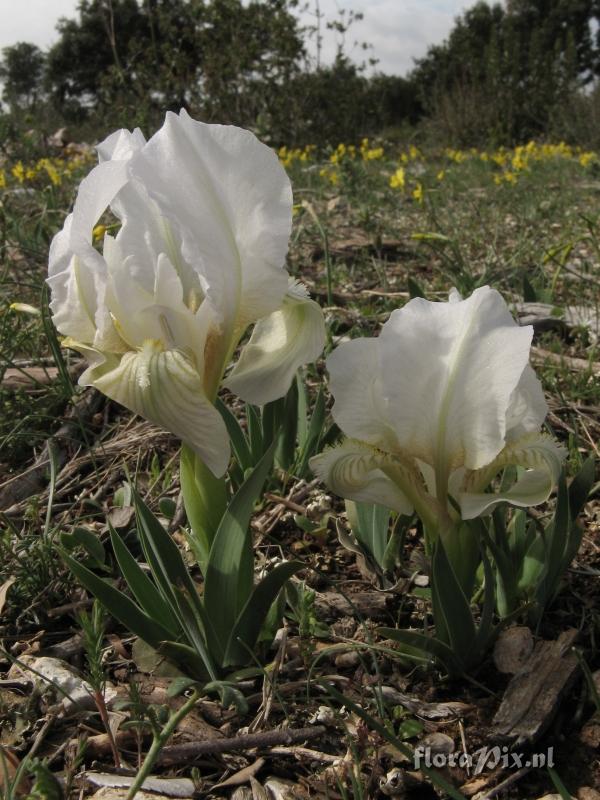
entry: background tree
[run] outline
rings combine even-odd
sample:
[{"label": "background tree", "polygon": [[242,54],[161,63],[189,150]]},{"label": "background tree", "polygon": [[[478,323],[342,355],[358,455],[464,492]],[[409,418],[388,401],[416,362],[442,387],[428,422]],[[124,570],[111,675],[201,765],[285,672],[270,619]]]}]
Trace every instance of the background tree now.
[{"label": "background tree", "polygon": [[28,109],[38,100],[42,93],[45,64],[45,55],[36,45],[26,42],[19,42],[12,46],[3,48],[2,53],[3,57],[0,63],[0,80],[3,85],[2,98],[13,112],[19,110]]},{"label": "background tree", "polygon": [[599,40],[591,33],[600,20],[598,0],[510,0],[506,7],[479,2],[458,18],[447,40],[441,45],[430,48],[425,57],[417,62],[413,77],[426,110],[442,129],[459,144],[478,143],[485,140],[518,141],[547,131],[564,102],[600,74]]}]

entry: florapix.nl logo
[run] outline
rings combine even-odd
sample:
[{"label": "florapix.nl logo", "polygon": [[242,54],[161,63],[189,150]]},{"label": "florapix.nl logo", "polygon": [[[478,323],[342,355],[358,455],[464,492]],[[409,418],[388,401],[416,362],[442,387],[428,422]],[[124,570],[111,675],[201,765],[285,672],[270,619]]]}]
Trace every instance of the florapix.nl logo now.
[{"label": "florapix.nl logo", "polygon": [[457,767],[465,769],[474,775],[480,774],[485,770],[491,770],[500,767],[504,769],[539,768],[554,766],[554,748],[550,747],[543,753],[526,753],[510,751],[508,746],[483,747],[471,753],[465,752],[439,752],[427,746],[417,746],[414,751],[414,765],[416,770],[424,766],[430,768]]}]

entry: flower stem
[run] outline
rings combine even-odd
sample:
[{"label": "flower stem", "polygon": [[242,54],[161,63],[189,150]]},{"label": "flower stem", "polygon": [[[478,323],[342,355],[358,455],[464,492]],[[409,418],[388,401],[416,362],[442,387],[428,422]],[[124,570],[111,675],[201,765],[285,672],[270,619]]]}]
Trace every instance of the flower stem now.
[{"label": "flower stem", "polygon": [[126,800],[133,800],[138,791],[143,788],[143,783],[149,775],[152,768],[162,748],[174,732],[181,721],[189,713],[200,698],[202,694],[196,689],[187,702],[178,710],[172,714],[163,729],[158,734],[154,734],[153,741],[145,760],[135,779],[127,795]]}]

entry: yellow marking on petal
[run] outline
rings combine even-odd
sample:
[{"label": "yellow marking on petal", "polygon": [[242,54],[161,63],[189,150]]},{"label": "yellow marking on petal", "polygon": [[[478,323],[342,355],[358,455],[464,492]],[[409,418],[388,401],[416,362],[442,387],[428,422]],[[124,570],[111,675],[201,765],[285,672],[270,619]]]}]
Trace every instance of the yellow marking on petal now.
[{"label": "yellow marking on petal", "polygon": [[195,314],[202,303],[204,299],[203,294],[196,288],[192,287],[189,291],[186,305],[190,310],[191,312]]},{"label": "yellow marking on petal", "polygon": [[145,339],[140,350],[140,363],[137,378],[137,382],[141,389],[145,389],[149,387],[150,383],[150,367],[153,356],[166,350],[164,343],[158,339]]}]

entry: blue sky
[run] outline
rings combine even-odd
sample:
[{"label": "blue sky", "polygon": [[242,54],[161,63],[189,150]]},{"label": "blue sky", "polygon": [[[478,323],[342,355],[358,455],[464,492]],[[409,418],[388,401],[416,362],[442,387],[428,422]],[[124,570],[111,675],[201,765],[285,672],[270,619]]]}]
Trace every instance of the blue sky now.
[{"label": "blue sky", "polygon": [[[455,17],[468,7],[474,4],[475,0],[319,0],[322,12],[329,18],[335,17],[337,10],[352,10],[364,13],[364,19],[353,26],[346,38],[346,50],[358,60],[362,60],[365,54],[353,45],[354,40],[370,42],[373,46],[372,53],[379,60],[378,68],[387,73],[404,74],[412,67],[413,58],[424,55],[428,45],[441,42],[451,29]],[[0,48],[22,40],[31,41],[44,48],[51,44],[56,38],[54,27],[60,16],[75,16],[77,0],[0,0]],[[324,37],[322,54],[324,62],[330,61],[336,51],[335,35],[323,30]],[[311,21],[310,12],[301,17],[308,25]],[[315,0],[309,0],[309,7],[315,8]]]}]

